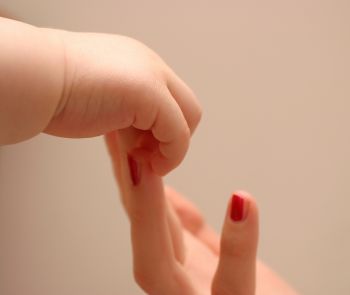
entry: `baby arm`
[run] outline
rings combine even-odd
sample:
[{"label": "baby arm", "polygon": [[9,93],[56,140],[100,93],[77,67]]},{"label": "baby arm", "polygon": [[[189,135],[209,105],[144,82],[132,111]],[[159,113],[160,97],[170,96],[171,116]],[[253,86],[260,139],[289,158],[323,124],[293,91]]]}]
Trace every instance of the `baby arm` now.
[{"label": "baby arm", "polygon": [[0,144],[6,144],[15,143],[29,138],[44,130],[54,116],[58,105],[59,105],[64,85],[64,57],[62,45],[58,38],[51,37],[42,30],[26,24],[4,18],[0,18],[0,135]]},{"label": "baby arm", "polygon": [[113,130],[128,129],[142,141],[143,134],[150,134],[156,142],[151,161],[152,168],[159,174],[165,174],[178,165],[182,160],[188,148],[190,137],[200,120],[201,109],[195,96],[185,83],[165,64],[159,56],[140,42],[123,36],[91,33],[76,33],[35,27],[16,21],[0,18],[0,144],[8,144],[24,140],[42,132],[64,137],[87,137],[101,135]]}]

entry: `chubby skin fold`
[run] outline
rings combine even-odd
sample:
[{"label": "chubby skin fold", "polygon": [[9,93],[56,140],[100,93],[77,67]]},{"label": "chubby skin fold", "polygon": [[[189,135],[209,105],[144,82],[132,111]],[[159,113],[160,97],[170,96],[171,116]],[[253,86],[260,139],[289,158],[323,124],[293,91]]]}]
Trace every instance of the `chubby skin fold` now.
[{"label": "chubby skin fold", "polygon": [[[106,141],[119,184],[123,204],[130,220],[133,252],[134,274],[137,283],[149,294],[172,294],[269,295],[279,294],[297,295],[292,289],[262,263],[255,260],[258,236],[258,214],[254,199],[244,192],[238,193],[244,205],[236,207],[235,218],[231,218],[229,204],[226,212],[221,238],[205,222],[197,208],[174,190],[164,187],[161,176],[173,169],[183,160],[189,145],[190,138],[200,121],[201,109],[193,92],[162,60],[159,56],[140,42],[123,36],[91,33],[79,33],[36,27],[17,21],[0,18],[0,145],[20,142],[43,132],[62,137],[87,137],[106,134]],[[245,217],[243,208],[249,208]]]},{"label": "chubby skin fold", "polygon": [[124,36],[92,33],[79,33],[35,27],[18,21],[0,18],[0,65],[2,70],[0,74],[0,144],[11,144],[30,138],[41,132],[63,137],[88,137],[101,135],[114,130],[127,129],[130,137],[137,143],[145,132],[149,134],[157,141],[152,154],[151,168],[159,175],[164,175],[177,166],[183,159],[189,146],[190,138],[201,118],[201,109],[196,97],[191,90],[164,62],[156,53],[138,41]]}]

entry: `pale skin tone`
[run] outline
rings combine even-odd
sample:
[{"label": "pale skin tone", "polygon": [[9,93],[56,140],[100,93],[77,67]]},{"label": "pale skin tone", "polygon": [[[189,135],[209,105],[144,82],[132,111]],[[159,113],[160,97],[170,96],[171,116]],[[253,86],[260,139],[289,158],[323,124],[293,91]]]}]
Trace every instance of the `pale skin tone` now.
[{"label": "pale skin tone", "polygon": [[181,295],[295,295],[299,294],[263,263],[257,260],[256,254],[258,239],[258,210],[254,199],[247,192],[237,192],[245,200],[244,221],[234,222],[229,216],[231,201],[227,207],[221,237],[206,223],[198,209],[189,201],[171,188],[165,188],[161,178],[152,171],[148,161],[149,153],[147,149],[149,141],[145,143],[145,150],[133,154],[140,169],[141,181],[136,186],[130,177],[130,169],[127,158],[127,152],[133,144],[133,140],[128,138],[127,134],[112,132],[105,137],[122,197],[122,202],[130,220],[133,251],[134,276],[137,283],[147,294],[154,295],[162,294]]},{"label": "pale skin tone", "polygon": [[[132,226],[135,277],[140,286],[150,294],[209,294],[211,288],[213,294],[221,294],[254,295],[258,217],[255,202],[249,195],[245,196],[250,205],[249,215],[243,224],[232,224],[226,216],[220,251],[220,238],[204,221],[196,208],[173,190],[164,191],[161,177],[181,163],[189,146],[190,138],[200,120],[201,108],[193,92],[164,62],[156,53],[138,41],[123,36],[91,33],[77,33],[36,27],[20,22],[0,17],[0,145],[18,143],[43,132],[62,137],[90,137],[108,133],[107,141],[115,169],[123,177],[119,179],[124,204],[129,215]],[[262,264],[258,262],[257,273],[257,294],[277,294],[294,295],[293,291],[280,279]],[[141,157],[145,151],[147,155],[141,184],[136,189],[130,185],[130,178],[126,176],[125,157],[126,153]],[[160,254],[169,268],[145,258]],[[120,159],[115,138],[117,131],[124,148]],[[229,253],[231,247],[250,250],[238,251],[235,256]],[[162,273],[163,283],[158,286],[154,278]],[[151,224],[160,225],[160,235],[156,234]],[[182,287],[173,284],[172,275],[176,275],[176,280]],[[214,273],[216,273],[213,288],[211,284]],[[159,238],[164,248],[159,248]],[[215,265],[220,261],[217,271]],[[143,202],[134,202],[136,198]],[[154,214],[147,214],[151,209]],[[204,266],[201,261],[208,261]],[[229,238],[237,236],[238,240]],[[240,241],[241,236],[247,237]],[[148,195],[150,202],[146,202]]]},{"label": "pale skin tone", "polygon": [[201,115],[201,109],[196,97],[190,89],[162,60],[156,53],[138,41],[123,36],[91,33],[77,33],[41,28],[0,17],[0,88],[1,92],[0,107],[0,145],[15,143],[32,137],[42,132],[64,137],[90,137],[129,127],[130,133],[136,130],[149,131],[156,141],[153,151],[151,163],[153,170],[160,175],[164,175],[177,166],[183,160],[189,145],[190,137],[199,122]]}]

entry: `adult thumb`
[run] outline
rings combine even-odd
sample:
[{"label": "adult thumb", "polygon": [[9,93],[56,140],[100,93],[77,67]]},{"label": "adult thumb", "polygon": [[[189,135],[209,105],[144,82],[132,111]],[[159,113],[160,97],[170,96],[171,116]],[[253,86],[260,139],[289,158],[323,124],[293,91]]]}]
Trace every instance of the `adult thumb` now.
[{"label": "adult thumb", "polygon": [[212,285],[212,295],[255,295],[256,258],[258,239],[258,210],[254,200],[247,192],[236,192],[232,197],[229,203],[223,227],[221,239],[219,263]]}]

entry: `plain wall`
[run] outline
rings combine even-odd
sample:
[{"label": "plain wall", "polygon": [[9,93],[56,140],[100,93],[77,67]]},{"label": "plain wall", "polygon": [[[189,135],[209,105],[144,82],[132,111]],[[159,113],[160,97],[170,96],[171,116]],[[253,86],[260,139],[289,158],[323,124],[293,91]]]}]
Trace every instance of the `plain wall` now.
[{"label": "plain wall", "polygon": [[[88,1],[0,0],[0,5],[21,19],[32,24],[81,31],[96,31],[129,35],[142,41],[158,52],[196,92],[204,108],[203,120],[193,139],[190,150],[182,166],[167,177],[167,181],[198,204],[210,223],[220,230],[227,199],[233,190],[242,188],[251,191],[257,198],[261,211],[260,257],[273,267],[303,294],[350,294],[350,212],[350,115],[350,2],[338,0],[318,1],[305,0],[293,1],[268,0],[264,1],[162,1],[110,0]],[[0,294],[13,295],[141,294],[132,278],[128,222],[118,200],[118,193],[102,138],[78,140],[63,139],[42,135],[23,143],[0,148]]]}]

